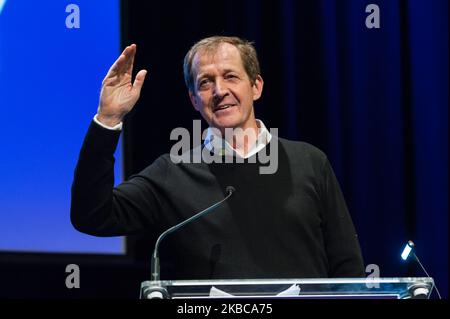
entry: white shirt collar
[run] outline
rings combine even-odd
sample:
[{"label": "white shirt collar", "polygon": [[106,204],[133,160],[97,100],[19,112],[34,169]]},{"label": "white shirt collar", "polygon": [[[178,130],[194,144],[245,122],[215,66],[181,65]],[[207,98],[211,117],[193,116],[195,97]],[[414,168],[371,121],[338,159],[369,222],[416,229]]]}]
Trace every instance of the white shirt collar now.
[{"label": "white shirt collar", "polygon": [[267,129],[263,122],[260,120],[256,119],[256,122],[259,129],[258,136],[255,144],[250,147],[245,157],[237,153],[235,149],[225,140],[221,136],[216,134],[215,130],[210,127],[208,128],[205,140],[204,145],[207,149],[215,154],[215,155],[238,156],[242,158],[248,158],[259,152],[261,150],[269,143],[272,137],[271,133]]}]

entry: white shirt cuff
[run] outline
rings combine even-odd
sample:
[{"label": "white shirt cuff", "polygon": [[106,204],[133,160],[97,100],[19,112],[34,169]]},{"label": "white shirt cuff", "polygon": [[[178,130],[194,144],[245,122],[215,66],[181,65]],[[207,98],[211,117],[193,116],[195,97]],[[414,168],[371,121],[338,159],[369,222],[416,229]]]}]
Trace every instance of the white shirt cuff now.
[{"label": "white shirt cuff", "polygon": [[113,127],[109,126],[106,125],[100,122],[97,118],[97,113],[94,117],[94,121],[99,125],[106,129],[112,130],[116,130],[118,131],[122,130],[123,122],[121,122]]}]

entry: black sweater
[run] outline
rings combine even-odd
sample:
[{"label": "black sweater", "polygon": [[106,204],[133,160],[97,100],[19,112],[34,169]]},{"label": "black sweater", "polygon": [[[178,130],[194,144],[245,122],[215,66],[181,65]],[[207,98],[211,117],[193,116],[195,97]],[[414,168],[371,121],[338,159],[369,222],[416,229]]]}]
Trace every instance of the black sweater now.
[{"label": "black sweater", "polygon": [[161,279],[196,279],[354,277],[364,276],[364,268],[357,236],[339,186],[332,169],[324,153],[307,143],[277,139],[279,156],[278,171],[274,174],[259,174],[259,163],[239,163],[226,164],[186,163],[174,164],[168,154],[163,155],[141,172],[114,188],[114,154],[121,131],[106,130],[92,121],[80,153],[72,187],[71,222],[78,231],[97,236],[114,236],[147,233],[159,234],[165,230],[224,198],[226,186],[231,185],[237,190],[228,201],[214,212],[168,236],[160,246],[161,258]]}]

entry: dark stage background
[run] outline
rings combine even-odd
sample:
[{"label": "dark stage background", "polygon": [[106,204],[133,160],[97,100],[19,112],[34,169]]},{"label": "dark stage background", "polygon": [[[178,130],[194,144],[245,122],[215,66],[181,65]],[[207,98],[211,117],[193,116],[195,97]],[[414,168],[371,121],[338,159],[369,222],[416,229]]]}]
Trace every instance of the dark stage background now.
[{"label": "dark stage background", "polygon": [[[300,1],[289,0],[271,1],[242,0],[212,1],[199,0],[179,2],[163,1],[122,1],[122,47],[135,42],[138,48],[134,71],[144,68],[149,71],[140,100],[125,122],[123,147],[124,171],[127,177],[142,170],[161,154],[169,151],[173,143],[168,137],[174,127],[192,128],[192,120],[201,118],[190,105],[182,74],[182,61],[185,53],[195,41],[210,35],[236,35],[254,41],[259,54],[265,86],[262,99],[256,104],[256,115],[269,127],[278,128],[281,137],[308,142],[320,148],[327,154],[340,182],[359,236],[366,265],[378,264],[382,277],[425,276],[415,264],[402,263],[399,256],[407,239],[415,241],[419,257],[437,283],[443,296],[448,296],[448,0],[385,0],[363,1],[358,0]],[[128,257],[79,257],[80,269],[87,269],[79,290],[68,291],[59,279],[65,273],[54,275],[66,262],[65,256],[8,256],[8,263],[2,265],[2,271],[18,272],[30,263],[36,271],[3,280],[9,297],[137,297],[140,282],[149,278],[148,262],[152,249],[153,238],[131,237],[127,239]],[[376,3],[381,10],[381,26],[378,30],[365,28],[366,5]],[[34,283],[27,289],[22,289],[29,282]],[[76,263],[77,259],[71,256],[70,263]]]}]

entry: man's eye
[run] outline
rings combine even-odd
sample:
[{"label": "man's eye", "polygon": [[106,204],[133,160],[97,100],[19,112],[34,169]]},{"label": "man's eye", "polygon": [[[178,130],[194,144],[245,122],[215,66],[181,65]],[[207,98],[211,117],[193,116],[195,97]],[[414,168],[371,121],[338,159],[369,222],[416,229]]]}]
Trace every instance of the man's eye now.
[{"label": "man's eye", "polygon": [[199,84],[200,87],[204,86],[209,83],[209,80],[207,79],[203,79],[205,80],[201,80],[199,83]]},{"label": "man's eye", "polygon": [[225,78],[230,79],[237,78],[237,76],[233,74],[228,74],[228,76],[227,74]]}]

